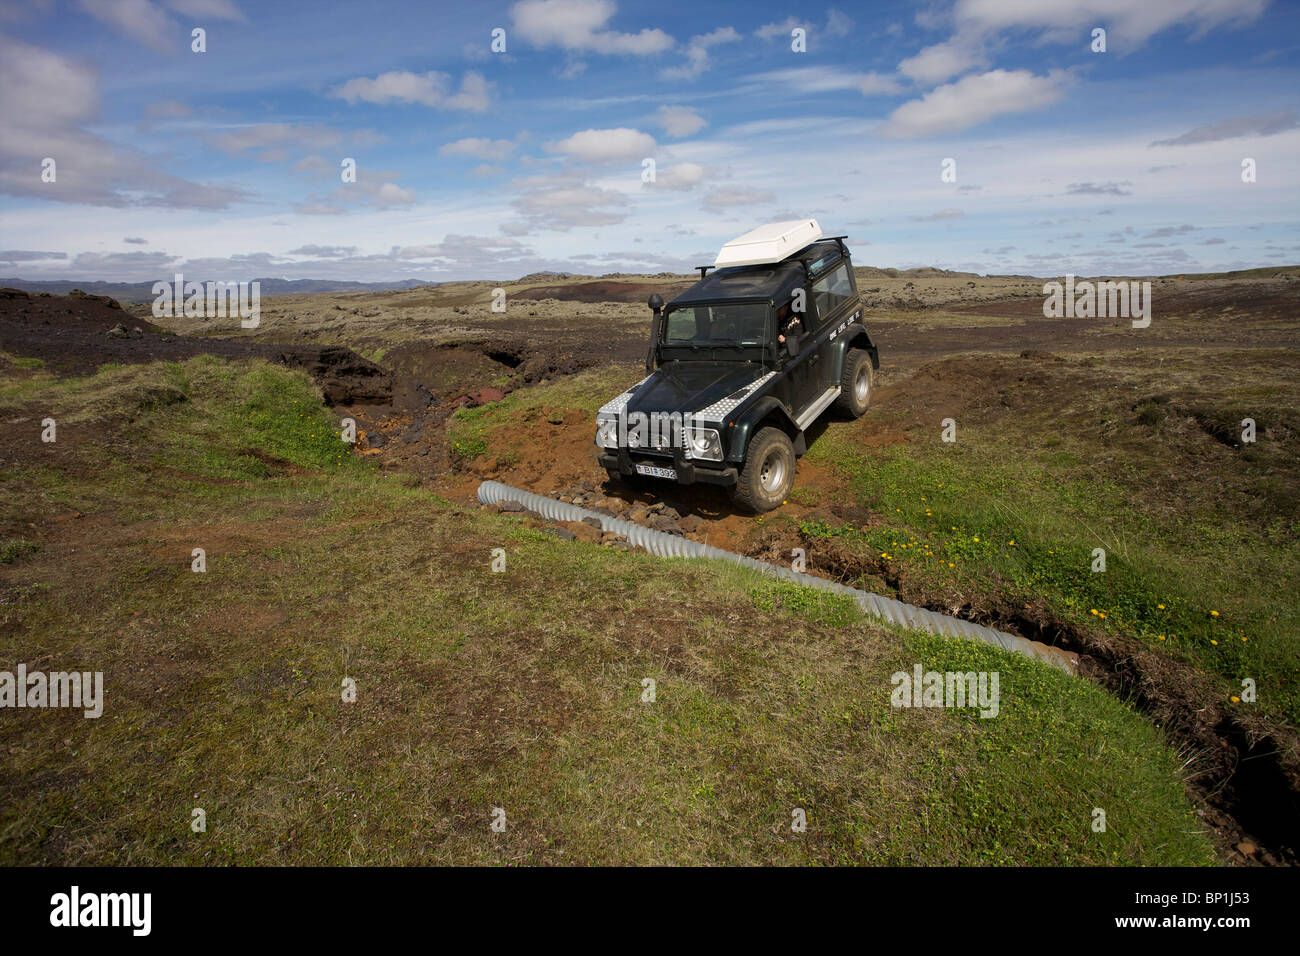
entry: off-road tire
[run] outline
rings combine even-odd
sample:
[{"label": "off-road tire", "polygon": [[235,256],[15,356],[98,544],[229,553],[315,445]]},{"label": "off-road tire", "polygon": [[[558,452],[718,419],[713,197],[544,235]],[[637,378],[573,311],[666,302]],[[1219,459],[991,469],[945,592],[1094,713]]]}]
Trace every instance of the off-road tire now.
[{"label": "off-road tire", "polygon": [[857,419],[866,412],[870,403],[872,387],[872,362],[870,353],[862,349],[852,348],[845,353],[840,384],[841,392],[835,403],[836,410],[842,414]]},{"label": "off-road tire", "polygon": [[750,440],[745,460],[736,485],[731,489],[734,503],[749,511],[759,513],[770,511],[784,503],[793,485],[796,457],[791,439],[780,428],[764,427]]}]

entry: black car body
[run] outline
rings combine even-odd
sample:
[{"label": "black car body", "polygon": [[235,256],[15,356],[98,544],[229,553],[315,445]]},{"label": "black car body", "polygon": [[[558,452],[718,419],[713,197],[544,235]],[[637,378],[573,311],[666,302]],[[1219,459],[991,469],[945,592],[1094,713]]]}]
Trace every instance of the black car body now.
[{"label": "black car body", "polygon": [[[861,414],[869,397],[871,370],[879,367],[878,351],[865,326],[849,252],[841,237],[817,241],[778,263],[717,269],[668,303],[662,313],[656,309],[647,364],[650,375],[602,407],[597,414],[599,459],[612,478],[645,475],[687,484],[702,482],[733,487],[744,480],[751,440],[763,430],[775,428],[787,438],[796,457],[806,451],[805,430],[838,399],[850,414]],[[844,402],[847,356],[857,364],[859,401]],[[657,417],[663,427],[680,421],[681,427],[634,428]],[[861,395],[864,373],[867,393]]]}]

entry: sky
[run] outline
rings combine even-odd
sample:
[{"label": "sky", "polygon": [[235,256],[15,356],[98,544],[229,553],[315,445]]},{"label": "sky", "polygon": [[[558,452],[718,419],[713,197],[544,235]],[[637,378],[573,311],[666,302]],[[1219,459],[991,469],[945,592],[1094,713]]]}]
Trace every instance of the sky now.
[{"label": "sky", "polygon": [[720,244],[762,223],[816,217],[827,235],[847,234],[857,265],[1039,275],[1151,275],[1300,264],[1300,3],[1288,0],[955,0],[797,5],[778,0],[711,1],[537,0],[498,3],[181,0],[0,0],[0,276],[152,282],[183,271],[188,279],[317,278],[358,281],[503,279],[535,272],[684,272],[713,261]]}]

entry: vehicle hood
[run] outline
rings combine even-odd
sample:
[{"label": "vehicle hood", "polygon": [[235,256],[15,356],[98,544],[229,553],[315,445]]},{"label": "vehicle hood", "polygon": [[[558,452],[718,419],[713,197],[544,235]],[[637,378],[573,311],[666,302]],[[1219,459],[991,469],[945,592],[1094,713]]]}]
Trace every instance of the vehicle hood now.
[{"label": "vehicle hood", "polygon": [[698,412],[731,395],[746,388],[766,373],[763,367],[754,363],[734,362],[700,361],[696,362],[673,362],[660,368],[643,383],[629,401],[627,407],[628,412],[641,412],[647,415],[658,412],[679,412],[683,414]]}]

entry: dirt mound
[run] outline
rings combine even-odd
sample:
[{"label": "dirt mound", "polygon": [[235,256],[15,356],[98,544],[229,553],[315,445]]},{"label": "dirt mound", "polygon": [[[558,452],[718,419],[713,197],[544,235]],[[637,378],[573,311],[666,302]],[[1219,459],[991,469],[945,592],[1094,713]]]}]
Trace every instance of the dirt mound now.
[{"label": "dirt mound", "polygon": [[538,300],[550,299],[588,303],[610,302],[631,303],[644,303],[651,293],[658,292],[666,301],[693,285],[690,281],[675,283],[660,283],[598,280],[564,285],[539,286],[515,292],[512,297],[517,299]]},{"label": "dirt mound", "polygon": [[245,341],[172,335],[124,312],[114,299],[75,291],[65,296],[0,289],[0,350],[21,356],[42,359],[50,370],[60,374],[86,374],[106,363],[140,363],[161,360],[180,361],[205,353],[232,360],[258,358],[305,370],[321,386],[328,404],[387,404],[392,398],[391,376],[383,369],[346,348],[331,346],[283,346]]}]

